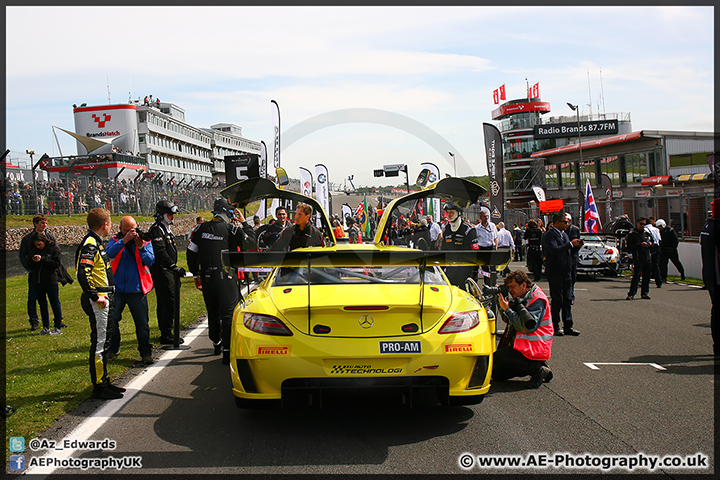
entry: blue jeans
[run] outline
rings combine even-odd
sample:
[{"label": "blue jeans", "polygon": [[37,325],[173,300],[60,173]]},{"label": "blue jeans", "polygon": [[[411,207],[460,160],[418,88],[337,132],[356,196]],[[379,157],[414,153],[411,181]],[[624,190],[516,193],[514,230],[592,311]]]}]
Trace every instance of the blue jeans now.
[{"label": "blue jeans", "polygon": [[37,284],[28,281],[28,293],[27,310],[30,324],[36,323],[38,322],[37,305]]},{"label": "blue jeans", "polygon": [[119,350],[120,346],[120,339],[119,324],[122,318],[122,312],[127,304],[135,324],[136,337],[138,341],[138,350],[141,356],[147,355],[151,354],[152,348],[149,341],[149,312],[146,294],[140,292],[132,293],[124,293],[115,290],[115,302],[114,317],[109,325],[110,337],[110,343],[108,351],[115,352]]},{"label": "blue jeans", "polygon": [[53,311],[54,319],[54,327],[59,329],[62,324],[62,319],[63,319],[60,301],[59,300],[59,287],[57,284],[53,285],[44,285],[40,284],[35,286],[34,285],[41,314],[43,327],[45,328],[49,328],[49,319],[48,300]]}]

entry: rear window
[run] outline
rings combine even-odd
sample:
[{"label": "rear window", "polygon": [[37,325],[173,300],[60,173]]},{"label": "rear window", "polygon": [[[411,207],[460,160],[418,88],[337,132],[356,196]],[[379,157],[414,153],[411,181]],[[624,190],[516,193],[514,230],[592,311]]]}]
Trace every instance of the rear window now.
[{"label": "rear window", "polygon": [[[319,284],[420,284],[419,267],[396,267],[388,266],[374,267],[311,267],[310,272],[310,284]],[[308,283],[308,267],[293,268],[289,267],[283,267],[278,269],[272,286],[303,285]],[[438,285],[447,285],[437,267],[430,267],[425,270],[424,283]]]}]

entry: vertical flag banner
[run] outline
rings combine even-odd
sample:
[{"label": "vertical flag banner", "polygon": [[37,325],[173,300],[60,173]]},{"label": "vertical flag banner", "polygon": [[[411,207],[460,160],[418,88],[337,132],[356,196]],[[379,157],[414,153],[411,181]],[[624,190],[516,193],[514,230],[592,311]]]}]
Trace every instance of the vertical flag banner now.
[{"label": "vertical flag banner", "polygon": [[505,84],[503,84],[503,85],[499,87],[500,100],[506,100]]},{"label": "vertical flag banner", "polygon": [[499,104],[499,90],[497,89],[493,91],[493,99],[495,105]]},{"label": "vertical flag banner", "polygon": [[312,175],[310,171],[303,167],[299,167],[300,173],[300,193],[305,196],[312,197],[313,185],[313,180]]},{"label": "vertical flag banner", "polygon": [[539,83],[537,83],[533,85],[532,90],[532,98],[538,98],[540,97],[539,90]]},{"label": "vertical flag banner", "polygon": [[352,210],[350,206],[347,203],[343,204],[341,208],[342,214],[342,219],[344,231],[348,229],[348,226],[346,222],[347,217],[351,217],[352,215]]},{"label": "vertical flag banner", "polygon": [[585,205],[584,222],[585,232],[599,233],[601,227],[600,220],[592,192],[590,181],[587,178],[586,186]]},{"label": "vertical flag banner", "polygon": [[259,160],[259,174],[260,178],[267,178],[267,148],[264,141],[261,141],[260,155]]},{"label": "vertical flag banner", "polygon": [[[259,174],[260,178],[267,178],[267,150],[265,142],[261,140],[261,151],[259,159]],[[267,217],[266,199],[261,199],[257,213],[257,215],[261,220],[261,221]]]},{"label": "vertical flag banner", "polygon": [[[318,164],[315,166],[316,190],[316,198],[329,217],[332,213],[330,208],[329,185],[328,169],[322,164]],[[320,216],[317,217],[318,226],[320,226]]]},{"label": "vertical flag banner", "polygon": [[495,221],[504,218],[504,197],[503,158],[502,143],[500,131],[493,125],[488,123],[483,123],[483,128],[486,153],[487,166],[490,185],[490,204],[491,220]]},{"label": "vertical flag banner", "polygon": [[271,100],[272,108],[273,132],[273,152],[274,166],[276,169],[281,166],[280,161],[280,118],[279,105],[273,100]]},{"label": "vertical flag banner", "polygon": [[361,219],[361,230],[365,233],[365,237],[368,238],[370,237],[370,226],[368,208],[366,194],[364,194],[363,205],[363,215]]},{"label": "vertical flag banner", "polygon": [[[432,198],[429,203],[428,214],[432,215],[435,222],[439,222],[441,218],[442,211],[440,205],[440,198]],[[422,169],[426,168],[431,171],[428,177],[428,184],[434,183],[440,180],[440,173],[439,169],[434,163],[425,162],[420,165],[421,170]]]}]

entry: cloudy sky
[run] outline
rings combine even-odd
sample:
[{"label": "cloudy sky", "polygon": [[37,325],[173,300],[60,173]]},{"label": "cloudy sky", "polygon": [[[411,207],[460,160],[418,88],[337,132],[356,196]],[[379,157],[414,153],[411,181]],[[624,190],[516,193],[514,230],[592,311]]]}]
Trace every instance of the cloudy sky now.
[{"label": "cloudy sky", "polygon": [[[422,162],[434,162],[443,172],[461,176],[486,174],[482,123],[492,123],[493,90],[505,84],[508,100],[526,97],[526,84],[539,83],[541,99],[551,104],[550,116],[574,115],[565,102],[580,104],[583,113],[631,114],[633,130],[713,131],[714,98],[713,7],[136,7],[6,7],[6,142],[14,162],[24,158],[26,149],[55,156],[60,154],[51,126],[74,130],[72,104],[105,105],[151,95],[184,108],[188,123],[203,128],[219,122],[240,125],[246,138],[272,144],[271,100],[277,101],[281,110],[281,129],[284,133],[316,116],[346,110],[336,121],[283,147],[281,163],[296,178],[299,166],[327,165],[331,182],[341,184],[352,174],[356,186],[398,184],[404,177],[373,179],[372,171],[387,164],[408,163],[412,183]],[[76,154],[75,141],[58,131],[62,154]],[[438,138],[451,145],[456,155],[456,168],[447,152],[438,152]]]}]

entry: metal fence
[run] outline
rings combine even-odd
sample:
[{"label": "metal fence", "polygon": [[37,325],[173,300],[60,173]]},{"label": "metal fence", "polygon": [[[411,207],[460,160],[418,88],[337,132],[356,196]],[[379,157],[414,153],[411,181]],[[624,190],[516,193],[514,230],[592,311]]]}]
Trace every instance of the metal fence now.
[{"label": "metal fence", "polygon": [[[615,199],[611,201],[595,199],[602,225],[606,224],[622,215],[627,215],[633,224],[636,218],[652,216],[657,219],[661,218],[674,228],[681,239],[697,239],[710,213],[711,203],[714,197],[712,193],[694,193],[675,196],[657,196]],[[536,208],[506,209],[503,220],[507,228],[511,228],[515,224],[523,227],[529,220],[542,219],[546,226],[551,219],[551,215],[544,214]],[[566,202],[564,206],[564,211],[572,216],[574,224],[581,225],[584,217],[584,206],[576,202]],[[465,210],[464,215],[468,220],[475,224],[479,221],[480,205],[474,205]]]},{"label": "metal fence", "polygon": [[193,212],[211,210],[213,202],[218,196],[224,185],[217,183],[194,181],[182,184],[168,184],[148,179],[133,181],[123,180],[118,182],[93,178],[78,178],[67,183],[63,181],[39,181],[35,183],[13,182],[5,178],[2,190],[3,196],[0,215],[34,215],[38,213],[49,215],[62,215],[83,214],[94,208],[105,208],[116,214],[154,215],[156,203],[163,198],[169,200],[177,205],[181,212]]}]

